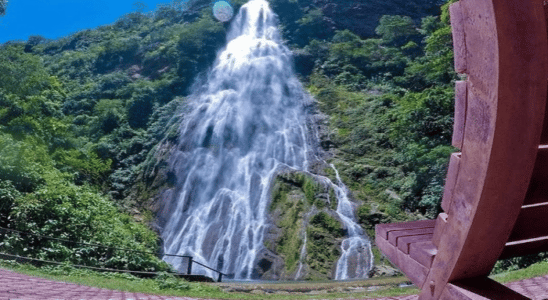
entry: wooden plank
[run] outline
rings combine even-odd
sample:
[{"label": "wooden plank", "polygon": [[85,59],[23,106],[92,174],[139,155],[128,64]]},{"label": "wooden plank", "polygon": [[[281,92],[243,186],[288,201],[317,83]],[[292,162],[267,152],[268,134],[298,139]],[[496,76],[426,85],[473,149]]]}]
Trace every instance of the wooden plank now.
[{"label": "wooden plank", "polygon": [[463,146],[464,136],[465,122],[466,118],[467,100],[467,81],[457,81],[455,84],[455,101],[454,122],[452,140],[452,145],[461,150]]},{"label": "wooden plank", "polygon": [[388,232],[396,230],[410,230],[420,228],[434,227],[436,220],[418,220],[420,221],[402,222],[398,223],[380,224],[376,224],[376,235],[381,237],[386,240],[388,240]]},{"label": "wooden plank", "polygon": [[430,240],[426,242],[422,242],[410,244],[409,256],[427,268],[430,268],[435,257],[437,253],[437,249]]},{"label": "wooden plank", "polygon": [[[545,112],[545,116],[544,121],[540,144],[548,144],[548,108]],[[545,1],[543,8],[544,6],[544,10],[545,20],[547,20],[547,30],[548,28],[548,6]],[[548,83],[547,85],[547,90],[548,88]]]},{"label": "wooden plank", "polygon": [[523,206],[509,238],[508,242],[531,239],[541,237],[548,236],[548,228],[547,224],[548,212],[548,202],[543,203]]},{"label": "wooden plank", "polygon": [[458,176],[462,154],[460,153],[453,153],[450,158],[450,160],[447,174],[444,188],[444,192],[441,205],[442,209],[446,212],[448,212],[451,205],[452,199],[455,191],[455,187]]},{"label": "wooden plank", "polygon": [[500,255],[499,259],[503,259],[531,254],[548,251],[548,236],[544,236],[546,237],[541,237],[532,239],[510,242],[506,243],[505,247]]},{"label": "wooden plank", "polygon": [[[462,0],[453,6],[452,24],[456,26],[456,68],[467,73],[468,87],[468,99],[462,156],[454,191],[447,212],[449,216],[448,225],[440,241],[440,246],[420,295],[420,299],[439,299],[448,282],[466,278],[488,275],[505,246],[523,203],[535,163],[546,105],[546,81],[548,70],[548,49],[545,20],[540,15],[541,1],[501,0]],[[464,48],[458,45],[464,39]],[[459,31],[467,35],[458,37]],[[464,30],[458,28],[462,21]]]},{"label": "wooden plank", "polygon": [[376,244],[379,249],[387,256],[392,263],[396,266],[416,285],[420,288],[424,282],[425,279],[428,273],[428,269],[418,262],[413,259],[408,255],[399,250],[388,242],[387,240],[382,238],[377,235],[376,240]]},{"label": "wooden plank", "polygon": [[448,219],[448,215],[445,213],[440,213],[437,218],[436,220],[436,224],[434,234],[432,239],[432,243],[433,243],[435,247],[439,247],[439,243],[441,239],[441,237],[444,233],[447,225]]},{"label": "wooden plank", "polygon": [[[545,112],[545,116],[543,126],[543,130],[541,136],[540,144],[548,144],[548,108]],[[545,10],[545,13],[548,13],[548,5],[546,5],[544,6]],[[548,88],[548,80],[547,82],[547,90]],[[548,26],[548,21],[547,23],[547,28]]]},{"label": "wooden plank", "polygon": [[449,9],[452,28],[453,43],[454,51],[454,61],[455,71],[461,74],[466,73],[467,69],[466,55],[467,55],[465,36],[464,26],[463,15],[461,4],[458,2],[452,4]]},{"label": "wooden plank", "polygon": [[400,237],[397,242],[397,246],[399,250],[406,254],[409,254],[411,244],[422,242],[424,242],[431,241],[433,234],[425,234],[423,235],[417,235]]},{"label": "wooden plank", "polygon": [[548,202],[548,145],[540,145],[537,154],[535,165],[531,179],[526,196],[524,201],[524,205],[528,205],[545,202]]},{"label": "wooden plank", "polygon": [[407,237],[421,235],[433,234],[434,232],[434,227],[428,227],[426,228],[420,228],[408,230],[407,229],[399,230],[393,230],[388,233],[388,239],[389,243],[397,247],[399,242],[403,237]]}]

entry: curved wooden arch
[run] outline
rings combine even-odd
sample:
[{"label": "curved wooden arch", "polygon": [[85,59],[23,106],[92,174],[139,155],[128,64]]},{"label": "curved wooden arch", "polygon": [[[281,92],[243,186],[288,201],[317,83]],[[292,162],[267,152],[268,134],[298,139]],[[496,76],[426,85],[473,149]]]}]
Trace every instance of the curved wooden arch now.
[{"label": "curved wooden arch", "polygon": [[[537,206],[544,209],[544,216],[548,217],[548,157],[542,143],[548,143],[548,130],[544,130],[547,90],[548,68],[548,43],[543,0],[461,0],[450,7],[455,53],[455,67],[458,73],[467,74],[467,80],[456,83],[455,118],[453,145],[463,151],[451,156],[442,205],[443,212],[434,223],[428,221],[382,225],[377,228],[377,244],[422,290],[420,299],[492,299],[489,295],[504,294],[504,288],[486,279],[498,259],[541,250],[544,246],[537,241],[535,245],[524,246],[530,238],[548,237],[548,230],[529,230],[532,220],[541,213]],[[471,278],[498,291],[493,294],[484,293],[482,298],[466,293],[474,288],[466,288],[466,280]]]}]

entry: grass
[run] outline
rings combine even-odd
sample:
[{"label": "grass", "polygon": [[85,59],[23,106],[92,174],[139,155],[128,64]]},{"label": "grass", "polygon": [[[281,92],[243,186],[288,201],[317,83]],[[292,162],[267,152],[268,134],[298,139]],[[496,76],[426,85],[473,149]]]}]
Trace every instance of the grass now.
[{"label": "grass", "polygon": [[142,279],[128,274],[120,273],[103,273],[82,269],[73,268],[68,265],[52,267],[48,266],[40,268],[27,264],[20,264],[12,261],[0,260],[0,267],[14,271],[18,273],[39,277],[52,280],[74,283],[94,287],[138,293],[172,296],[182,296],[231,299],[239,299],[239,297],[227,294],[218,287],[200,283],[189,283],[171,276],[160,275],[158,279]]},{"label": "grass", "polygon": [[[351,299],[360,298],[364,299],[408,295],[418,293],[417,289],[413,287],[398,287],[409,281],[404,277],[396,277],[378,278],[356,281],[281,282],[233,282],[211,283],[191,283],[165,275],[155,279],[142,279],[126,274],[102,273],[86,270],[75,269],[67,265],[63,266],[38,268],[30,265],[0,260],[0,267],[24,274],[59,281],[69,282],[89,286],[139,293],[173,296],[219,299],[286,299],[290,300],[303,299]],[[523,269],[490,276],[495,280],[502,283],[506,283],[531,278],[548,274],[548,262],[540,262]]]},{"label": "grass", "polygon": [[505,272],[498,274],[490,276],[493,280],[502,283],[506,283],[526,279],[542,276],[548,274],[548,261],[541,261],[523,269],[513,271]]},{"label": "grass", "polygon": [[407,278],[399,277],[343,282],[328,281],[318,282],[286,282],[274,283],[254,282],[190,283],[183,280],[171,278],[153,279],[141,279],[127,274],[107,273],[101,273],[87,270],[75,269],[69,266],[45,267],[39,268],[26,264],[21,264],[10,261],[0,260],[0,268],[12,270],[18,273],[59,281],[68,282],[89,286],[130,292],[170,296],[191,297],[213,299],[286,299],[292,300],[303,299],[334,299],[357,298],[371,298],[410,294],[418,292],[413,288],[398,288],[399,284],[407,282]]}]

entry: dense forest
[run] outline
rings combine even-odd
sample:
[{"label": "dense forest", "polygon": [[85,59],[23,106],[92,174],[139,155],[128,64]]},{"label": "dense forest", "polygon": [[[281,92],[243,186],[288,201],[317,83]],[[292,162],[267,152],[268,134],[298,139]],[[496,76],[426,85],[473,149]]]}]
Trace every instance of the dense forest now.
[{"label": "dense forest", "polygon": [[[14,41],[0,45],[0,227],[85,242],[119,246],[152,252],[148,254],[123,251],[113,253],[97,247],[72,245],[15,234],[2,240],[3,251],[50,260],[137,270],[166,270],[170,268],[157,257],[160,242],[154,228],[154,197],[160,186],[169,185],[169,173],[162,180],[158,175],[162,167],[162,146],[178,139],[178,123],[184,116],[183,107],[196,79],[204,75],[225,43],[229,24],[223,24],[213,18],[209,1],[195,0],[182,5],[178,0],[159,6],[153,13],[131,12],[114,23],[56,40],[33,36],[26,41]],[[352,200],[359,204],[356,216],[371,235],[376,223],[435,217],[438,212],[449,155],[456,150],[450,146],[453,122],[454,73],[451,30],[445,1],[421,1],[271,0],[271,6],[278,15],[284,39],[294,54],[295,68],[302,83],[317,102],[317,108],[325,117],[320,127],[321,146],[352,192]],[[341,231],[327,216],[320,214],[312,220],[318,231]],[[284,200],[279,188],[273,197],[274,205]],[[532,259],[514,261],[513,266],[523,266]],[[244,1],[233,1],[236,11]],[[316,255],[321,263],[322,249],[318,249]],[[306,194],[306,178],[300,180]],[[383,263],[376,252],[376,263]]]}]

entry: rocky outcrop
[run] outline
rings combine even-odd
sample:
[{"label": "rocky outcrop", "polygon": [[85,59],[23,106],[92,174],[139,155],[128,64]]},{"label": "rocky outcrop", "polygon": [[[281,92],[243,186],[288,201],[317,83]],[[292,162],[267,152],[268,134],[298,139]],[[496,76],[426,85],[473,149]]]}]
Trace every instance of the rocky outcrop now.
[{"label": "rocky outcrop", "polygon": [[[312,174],[298,171],[286,171],[278,175],[271,189],[272,200],[269,209],[269,227],[265,236],[264,244],[267,255],[262,255],[258,260],[257,269],[261,279],[278,280],[312,279],[317,280],[333,279],[336,263],[340,255],[340,245],[344,234],[342,225],[335,211],[337,204],[332,188],[324,182],[316,180]],[[268,269],[263,268],[268,265]]]}]

